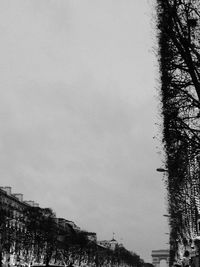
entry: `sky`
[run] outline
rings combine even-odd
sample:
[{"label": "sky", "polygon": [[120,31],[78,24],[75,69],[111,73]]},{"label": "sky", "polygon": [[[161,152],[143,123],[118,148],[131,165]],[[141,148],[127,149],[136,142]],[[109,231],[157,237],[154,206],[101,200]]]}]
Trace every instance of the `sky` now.
[{"label": "sky", "polygon": [[40,1],[30,0],[0,0],[0,7],[0,140],[0,166],[1,186],[12,186],[12,193],[24,193],[24,200],[33,200],[43,207],[50,207],[55,211],[57,216],[72,220],[84,230],[96,232],[98,240],[111,239],[114,231],[116,240],[123,243],[126,248],[140,255],[143,260],[151,262],[151,250],[167,248],[168,235],[167,219],[162,215],[166,213],[166,193],[162,174],[155,171],[157,167],[161,167],[163,159],[160,138],[160,118],[158,61],[154,51],[156,47],[155,14],[155,1],[147,0],[47,0]]}]

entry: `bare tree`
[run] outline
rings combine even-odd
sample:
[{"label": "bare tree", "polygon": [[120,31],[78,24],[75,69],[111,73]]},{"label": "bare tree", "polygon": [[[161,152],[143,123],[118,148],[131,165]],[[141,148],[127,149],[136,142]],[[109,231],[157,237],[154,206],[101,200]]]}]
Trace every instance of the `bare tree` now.
[{"label": "bare tree", "polygon": [[171,265],[178,250],[178,244],[187,245],[192,237],[195,236],[197,229],[196,221],[197,211],[195,203],[195,198],[200,194],[200,174],[199,161],[198,157],[200,153],[200,2],[197,0],[157,0],[158,35],[161,88],[163,127],[163,139],[166,155],[165,166],[168,171],[168,176],[166,181],[166,185],[168,190],[168,202],[170,230],[170,247],[171,251],[170,264]]}]

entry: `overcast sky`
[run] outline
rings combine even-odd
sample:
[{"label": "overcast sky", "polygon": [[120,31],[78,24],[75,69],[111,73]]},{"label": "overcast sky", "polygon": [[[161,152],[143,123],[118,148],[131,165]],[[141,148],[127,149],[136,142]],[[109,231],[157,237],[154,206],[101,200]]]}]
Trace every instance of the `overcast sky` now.
[{"label": "overcast sky", "polygon": [[20,192],[24,194],[24,199],[37,201],[41,207],[52,207],[57,216],[72,220],[83,229],[96,232],[98,239],[111,239],[113,231],[117,240],[124,243],[126,248],[135,252],[147,261],[151,261],[151,250],[167,248],[167,223],[162,214],[166,213],[165,192],[162,175],[155,170],[162,165],[162,159],[157,148],[161,144],[152,137],[159,134],[159,128],[154,124],[159,122],[159,99],[158,95],[159,81],[157,61],[153,49],[156,45],[153,15],[154,11],[153,0],[20,0],[16,1],[0,0],[0,7],[0,135],[0,164],[1,186],[12,186],[14,193]]}]

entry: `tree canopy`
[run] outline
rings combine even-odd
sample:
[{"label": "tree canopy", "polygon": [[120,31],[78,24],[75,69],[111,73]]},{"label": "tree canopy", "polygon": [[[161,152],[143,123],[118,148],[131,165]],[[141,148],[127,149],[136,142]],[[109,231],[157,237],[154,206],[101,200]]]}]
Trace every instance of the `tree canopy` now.
[{"label": "tree canopy", "polygon": [[168,171],[166,182],[166,186],[168,191],[168,209],[169,213],[171,260],[173,260],[178,249],[178,244],[187,245],[191,238],[195,236],[197,232],[197,215],[196,198],[199,198],[200,192],[200,168],[199,164],[200,146],[200,2],[197,0],[157,0],[157,11],[159,54],[160,70],[161,90],[163,125],[163,142],[165,150],[165,167]]}]

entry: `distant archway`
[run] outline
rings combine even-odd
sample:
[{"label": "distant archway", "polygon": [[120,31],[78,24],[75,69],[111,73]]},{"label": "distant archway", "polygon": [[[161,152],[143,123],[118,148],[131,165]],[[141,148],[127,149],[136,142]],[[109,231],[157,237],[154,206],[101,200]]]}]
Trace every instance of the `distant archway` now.
[{"label": "distant archway", "polygon": [[169,265],[169,250],[152,250],[152,255],[151,253],[152,259],[152,263],[154,266],[155,267],[160,267],[160,262],[164,260],[165,262],[166,260],[166,264]]},{"label": "distant archway", "polygon": [[168,261],[165,259],[161,259],[160,262],[160,267],[169,267]]}]

